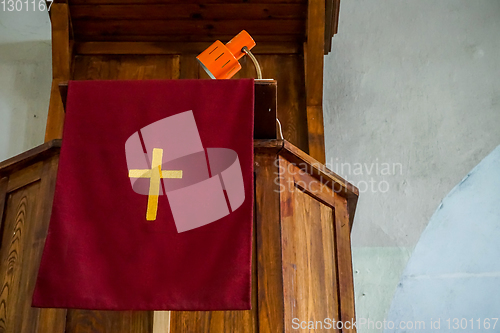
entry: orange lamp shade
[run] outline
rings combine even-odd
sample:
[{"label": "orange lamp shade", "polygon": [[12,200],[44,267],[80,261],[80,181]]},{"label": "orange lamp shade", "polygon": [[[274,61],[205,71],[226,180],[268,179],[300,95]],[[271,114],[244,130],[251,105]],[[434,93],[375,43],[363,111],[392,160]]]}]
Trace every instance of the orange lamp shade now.
[{"label": "orange lamp shade", "polygon": [[217,40],[208,48],[196,57],[203,68],[212,79],[229,79],[241,69],[241,66],[238,61],[245,53],[242,49],[246,46],[250,51],[256,44],[252,37],[244,30],[241,32],[225,45],[221,41]]}]

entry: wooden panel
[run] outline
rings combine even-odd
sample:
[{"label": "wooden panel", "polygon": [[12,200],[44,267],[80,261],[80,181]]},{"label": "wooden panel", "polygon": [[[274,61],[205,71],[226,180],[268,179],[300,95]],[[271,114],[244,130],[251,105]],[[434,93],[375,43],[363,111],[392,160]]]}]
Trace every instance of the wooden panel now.
[{"label": "wooden panel", "polygon": [[[336,249],[338,264],[339,293],[340,297],[340,317],[343,322],[350,321],[351,323],[355,321],[354,285],[353,282],[352,257],[351,250],[350,229],[348,209],[346,199],[336,194],[335,195],[335,219],[336,241]],[[343,330],[347,332],[356,332],[355,328],[348,329]]]},{"label": "wooden panel", "polygon": [[293,55],[283,56],[278,55],[274,56],[261,56],[258,60],[262,59],[262,70],[266,77],[276,79],[278,83],[278,89],[277,93],[278,99],[278,117],[282,125],[284,138],[304,151],[308,151],[307,140],[307,120],[305,111],[304,78],[304,74],[302,57]]},{"label": "wooden panel", "polygon": [[[339,311],[335,253],[334,228],[334,215],[332,207],[326,205],[315,198],[313,191],[306,193],[297,188],[293,176],[301,171],[296,167],[283,161],[286,171],[282,180],[281,205],[283,256],[283,282],[285,309],[285,331],[292,331],[293,318],[297,318],[301,321],[322,321],[326,318],[338,318]],[[303,187],[310,189],[309,183],[316,181],[308,175],[302,175]],[[325,326],[318,326],[315,332],[332,332],[331,327]],[[296,330],[300,332],[309,332],[308,328]],[[333,198],[331,192],[329,197]]]},{"label": "wooden panel", "polygon": [[[275,79],[277,82],[277,103],[278,117],[282,125],[284,138],[301,149],[307,151],[307,120],[305,110],[303,63],[302,58],[298,55],[257,55],[256,57],[260,64],[264,78]],[[256,76],[253,63],[246,56],[240,60],[242,68],[233,78],[250,78]],[[200,67],[199,74],[200,78],[208,78],[208,76]]]},{"label": "wooden panel", "polygon": [[39,310],[39,320],[37,333],[65,333],[66,323],[66,316],[67,310],[65,309],[44,308]]},{"label": "wooden panel", "polygon": [[[315,178],[316,181],[321,183],[320,187],[325,186],[329,188],[334,193],[340,197],[346,198],[348,202],[357,201],[355,200],[359,195],[359,190],[354,186],[305,153],[287,141],[279,140],[254,140],[254,151],[259,154],[271,151],[277,153],[289,162],[293,164],[302,170],[296,175],[300,177],[303,174],[307,174]],[[325,199],[328,205],[335,205],[331,198],[329,199]],[[315,184],[310,184],[313,189]]]},{"label": "wooden panel", "polygon": [[153,313],[146,311],[101,311],[79,310],[68,310],[66,333],[126,333],[148,333],[152,332],[153,320]]},{"label": "wooden panel", "polygon": [[173,311],[171,319],[171,333],[242,333],[250,333],[257,332],[256,330],[253,312],[249,310],[247,311]]},{"label": "wooden panel", "polygon": [[325,0],[309,0],[307,24],[307,41],[304,48],[305,56],[306,103],[307,107],[308,139],[308,153],[319,162],[324,164],[326,159],[325,155],[324,136],[323,111],[322,105],[323,93],[323,76],[325,21]]},{"label": "wooden panel", "polygon": [[1,285],[0,304],[0,332],[35,332],[36,330],[39,309],[31,308],[32,287],[34,283],[34,269],[36,257],[33,252],[32,246],[34,234],[34,223],[36,219],[36,202],[39,197],[40,183],[39,181],[9,194],[7,198],[7,207],[4,215],[2,240],[0,254],[0,281]]},{"label": "wooden panel", "polygon": [[[93,4],[158,4],[174,4],[179,3],[179,0],[69,0],[70,5]],[[307,3],[307,0],[183,0],[184,3],[196,4],[200,4],[235,3],[241,4],[242,3],[290,3]]]},{"label": "wooden panel", "polygon": [[255,164],[255,193],[253,267],[252,311],[196,312],[172,312],[171,333],[224,332],[251,332],[270,333],[283,332],[283,297],[281,265],[281,250],[280,233],[278,184],[269,180],[276,177],[278,170],[276,154],[278,150],[266,149],[266,153],[258,153],[260,147],[256,147]]},{"label": "wooden panel", "polygon": [[254,107],[254,139],[275,139],[278,137],[276,120],[277,114],[277,88],[276,81],[269,81],[257,80],[255,83],[255,89],[254,96],[255,94]]},{"label": "wooden panel", "polygon": [[[96,55],[133,54],[137,55],[140,54],[146,55],[163,54],[169,55],[188,54],[194,58],[208,47],[216,40],[212,37],[210,41],[206,42],[79,42],[75,44],[75,54],[87,55],[91,54]],[[252,50],[253,54],[287,54],[300,53],[302,49],[300,43],[294,42],[259,42]]]},{"label": "wooden panel", "polygon": [[197,54],[183,54],[180,59],[180,78],[183,79],[198,79],[199,77],[199,72],[200,66],[197,60],[196,59]]},{"label": "wooden panel", "polygon": [[8,184],[7,188],[7,192],[11,192],[16,190],[30,183],[40,180],[42,167],[43,167],[43,162],[39,162],[31,165],[23,169],[23,172],[18,172],[10,175]]},{"label": "wooden panel", "polygon": [[277,4],[255,3],[225,4],[177,4],[156,4],[144,5],[138,4],[116,5],[72,5],[70,9],[72,20],[112,19],[153,20],[179,20],[183,19],[190,20],[224,20],[228,19],[249,20],[292,19],[305,19],[307,8],[306,4]]},{"label": "wooden panel", "polygon": [[[44,162],[42,170],[41,181],[40,196],[38,199],[36,211],[37,211],[36,220],[32,223],[36,229],[33,244],[33,248],[34,254],[33,259],[37,263],[32,272],[32,281],[29,282],[34,290],[35,278],[37,275],[48,231],[53,201],[53,196],[55,188],[59,158],[58,154],[60,145],[60,141],[58,140],[49,144],[50,151],[45,151],[37,155],[39,156],[48,155]],[[54,309],[44,308],[39,310],[38,329],[37,333],[61,333],[65,332],[66,320],[66,309]],[[49,154],[51,151],[54,155]]]},{"label": "wooden panel", "polygon": [[282,275],[280,217],[279,209],[280,205],[279,198],[279,183],[274,181],[279,172],[277,155],[271,151],[265,154],[257,153],[255,157],[255,209],[257,246],[258,298],[258,333],[272,333],[283,332],[284,327],[283,286]]},{"label": "wooden panel", "polygon": [[1,163],[0,168],[0,173],[6,176],[0,180],[0,216],[2,220],[2,229],[0,253],[0,282],[2,286],[0,297],[0,332],[19,332],[60,333],[64,332],[66,311],[62,309],[40,309],[31,307],[31,301],[49,222],[50,213],[52,205],[52,195],[54,191],[58,158],[55,154],[58,149],[57,142],[50,142]]},{"label": "wooden panel", "polygon": [[312,106],[308,105],[306,110],[307,114],[308,134],[308,153],[314,158],[323,164],[326,162],[326,157],[324,137],[323,106]]},{"label": "wooden panel", "polygon": [[250,35],[302,35],[304,30],[304,21],[300,20],[225,20],[221,21],[211,20],[202,21],[192,20],[117,20],[102,21],[96,20],[91,21],[87,20],[75,20],[73,23],[75,38],[84,38],[97,35],[105,36],[124,35],[203,35],[224,34],[235,35],[242,30],[247,30]]},{"label": "wooden panel", "polygon": [[257,295],[258,291],[257,260],[256,212],[256,205],[254,205],[254,221],[252,251],[252,310],[244,311],[171,311],[170,333],[192,333],[196,332],[211,333],[221,333],[225,332],[230,333],[251,333],[258,332],[258,323],[259,321],[257,312],[259,308]]},{"label": "wooden panel", "polygon": [[[144,33],[139,35],[81,35],[76,43],[88,41],[117,41],[140,42],[203,42],[212,43],[217,39],[226,43],[234,37],[237,33],[231,34],[226,33],[220,34],[199,35],[197,34],[184,35],[180,34],[158,35],[149,35]],[[260,35],[252,34],[252,36],[257,43],[274,42],[272,43],[291,42],[297,42],[304,43],[304,35]]]},{"label": "wooden panel", "polygon": [[179,56],[140,56],[124,55],[122,56],[77,56],[75,59],[75,65],[73,77],[74,80],[121,79],[175,79],[179,78]]},{"label": "wooden panel", "polygon": [[62,138],[63,125],[64,121],[64,108],[59,94],[58,85],[69,80],[70,76],[71,59],[70,38],[70,25],[69,20],[68,5],[63,3],[57,3],[52,5],[51,10],[52,38],[52,65],[53,77],[45,136],[45,142]]}]

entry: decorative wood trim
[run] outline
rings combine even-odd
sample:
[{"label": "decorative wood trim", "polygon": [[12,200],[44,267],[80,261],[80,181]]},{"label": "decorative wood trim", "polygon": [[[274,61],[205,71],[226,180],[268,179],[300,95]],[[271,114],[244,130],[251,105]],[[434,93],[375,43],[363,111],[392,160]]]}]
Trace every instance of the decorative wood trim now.
[{"label": "decorative wood trim", "polygon": [[325,186],[331,188],[333,192],[347,199],[349,216],[349,225],[352,229],[354,215],[359,195],[359,189],[330,170],[324,165],[289,142],[285,140],[254,140],[254,151],[262,153],[264,151],[273,152],[285,157],[291,163],[306,170],[305,171],[313,176],[321,182]]},{"label": "decorative wood trim", "polygon": [[343,196],[348,197],[352,195],[359,196],[359,190],[353,185],[348,182],[338,175],[328,169],[325,165],[320,162],[296,147],[288,141],[283,141],[283,149],[282,154],[287,156],[288,160],[298,165],[303,164],[308,164],[312,166],[313,172],[314,174],[318,174],[324,177],[328,180],[331,180],[337,184],[341,187],[340,191],[335,191]]},{"label": "decorative wood trim", "polygon": [[7,192],[12,192],[16,190],[26,186],[32,183],[40,180],[42,176],[42,172],[43,162],[37,162],[33,164],[26,167],[22,169],[22,172],[18,172],[14,171],[9,177],[9,182],[7,188]]},{"label": "decorative wood trim", "polygon": [[254,140],[254,152],[258,153],[262,151],[263,150],[267,150],[272,151],[277,153],[278,152],[283,148],[284,142],[283,140]]},{"label": "decorative wood trim", "polygon": [[18,155],[4,161],[0,163],[0,175],[6,175],[10,173],[15,169],[21,169],[29,165],[34,163],[45,159],[58,153],[60,149],[62,141],[60,140],[52,140]]},{"label": "decorative wood trim", "polygon": [[321,182],[317,182],[311,181],[311,177],[307,173],[295,172],[292,176],[294,182],[294,186],[305,193],[306,193],[313,197],[318,201],[331,208],[334,209],[334,198],[332,190],[327,186],[323,185]]}]

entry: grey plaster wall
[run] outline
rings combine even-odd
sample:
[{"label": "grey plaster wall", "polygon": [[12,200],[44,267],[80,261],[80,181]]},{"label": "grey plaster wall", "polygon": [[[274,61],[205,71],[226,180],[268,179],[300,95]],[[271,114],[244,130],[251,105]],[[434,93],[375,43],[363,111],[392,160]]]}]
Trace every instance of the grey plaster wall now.
[{"label": "grey plaster wall", "polygon": [[0,8],[0,161],[2,161],[43,143],[48,107],[52,74],[51,66],[50,22],[47,13],[30,11],[26,12],[7,12]]},{"label": "grey plaster wall", "polygon": [[[355,219],[352,237],[357,314],[358,318],[377,320],[385,319],[400,276],[423,230],[442,199],[474,166],[500,143],[500,0],[412,0],[408,1],[386,0],[343,0],[341,3],[339,33],[334,37],[332,51],[325,59],[325,77],[324,94],[327,158],[330,168],[359,186],[362,191]],[[381,330],[363,328],[361,333]]]}]

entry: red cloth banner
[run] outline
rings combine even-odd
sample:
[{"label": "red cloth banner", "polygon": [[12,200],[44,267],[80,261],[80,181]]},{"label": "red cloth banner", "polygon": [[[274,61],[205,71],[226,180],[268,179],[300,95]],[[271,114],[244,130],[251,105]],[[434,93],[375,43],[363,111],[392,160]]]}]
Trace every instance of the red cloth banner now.
[{"label": "red cloth banner", "polygon": [[51,221],[33,297],[33,306],[110,310],[242,310],[250,308],[252,223],[253,201],[253,120],[254,82],[249,80],[73,81],[69,83],[66,117]]}]

